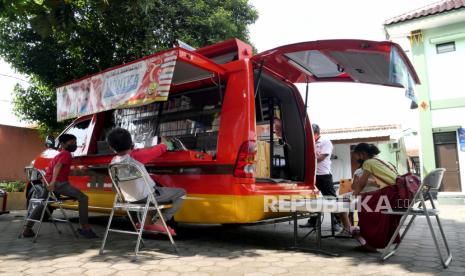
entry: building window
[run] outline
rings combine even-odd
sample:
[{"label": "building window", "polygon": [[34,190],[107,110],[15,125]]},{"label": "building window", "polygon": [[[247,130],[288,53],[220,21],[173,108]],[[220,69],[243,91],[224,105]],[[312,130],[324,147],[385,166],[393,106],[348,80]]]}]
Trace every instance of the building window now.
[{"label": "building window", "polygon": [[436,48],[437,54],[448,53],[446,52],[451,52],[455,51],[455,42],[448,42],[446,43],[436,44]]}]

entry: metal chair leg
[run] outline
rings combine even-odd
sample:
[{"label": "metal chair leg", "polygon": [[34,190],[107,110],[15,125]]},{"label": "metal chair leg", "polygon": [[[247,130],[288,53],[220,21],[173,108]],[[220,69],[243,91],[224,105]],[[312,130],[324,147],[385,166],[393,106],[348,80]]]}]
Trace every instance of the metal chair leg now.
[{"label": "metal chair leg", "polygon": [[[33,243],[35,243],[37,239],[41,228],[41,223],[42,225],[44,215],[47,208],[50,195],[49,194],[43,204],[43,209],[41,213],[41,216],[39,220],[39,223],[37,231],[33,239]],[[53,218],[52,221],[53,223]]]},{"label": "metal chair leg", "polygon": [[407,218],[409,214],[408,212],[403,215],[399,223],[399,224],[391,238],[388,244],[384,249],[380,257],[380,260],[383,261],[387,259],[392,256],[395,252],[395,250],[391,250],[391,247],[400,231],[402,226]]},{"label": "metal chair leg", "polygon": [[104,253],[104,249],[108,235],[109,231],[111,225],[115,210],[113,207],[108,221],[108,222],[107,226],[102,243],[101,247],[99,251],[99,255],[102,255]]},{"label": "metal chair leg", "polygon": [[[450,263],[452,259],[452,254],[449,247],[444,231],[438,215],[435,215],[438,225],[445,247],[447,254],[447,259],[444,261],[442,261],[444,268],[447,268]],[[441,260],[443,259],[441,256]]]},{"label": "metal chair leg", "polygon": [[138,256],[139,249],[143,231],[145,226],[145,221],[147,216],[148,210],[148,208],[150,201],[147,201],[143,214],[141,224],[139,231],[137,231],[138,235],[138,236],[135,249],[135,258],[133,259],[137,260]]},{"label": "metal chair leg", "polygon": [[[127,215],[135,231],[138,232],[138,230],[134,221],[128,209],[127,211],[126,209]],[[142,237],[141,240],[141,245],[144,246],[145,246],[145,243]]]},{"label": "metal chair leg", "polygon": [[401,235],[400,240],[400,241],[396,246],[395,248],[397,249],[402,241],[403,241],[405,237],[408,232],[408,231],[413,223],[416,217],[416,215],[412,214],[411,215],[412,216],[411,218]]},{"label": "metal chair leg", "polygon": [[[445,236],[439,217],[436,213],[434,216],[436,217],[437,224],[440,231],[443,242],[446,248],[447,255],[447,259],[445,261],[440,249],[438,240],[435,234],[430,217],[429,213],[428,213],[424,202],[424,198],[420,198],[422,199],[423,207],[431,234],[438,254],[442,264],[444,268],[447,268],[449,264],[452,259],[452,255]],[[432,206],[432,210],[436,210],[436,207],[428,190],[428,196]]]},{"label": "metal chair leg", "polygon": [[[426,215],[426,218],[430,232],[432,236],[433,240],[434,243],[439,256],[441,261],[444,267],[444,262],[440,249],[439,244],[432,225],[430,217],[427,213]],[[424,207],[425,212],[427,212],[426,207]]]},{"label": "metal chair leg", "polygon": [[166,230],[171,243],[173,246],[177,254],[179,254],[178,248],[177,247],[166,223],[162,214],[161,210],[160,210],[157,205],[157,211],[159,215],[165,229]]},{"label": "metal chair leg", "polygon": [[60,211],[65,219],[67,223],[70,228],[71,231],[75,237],[76,238],[78,238],[79,237],[76,230],[74,228],[68,216],[64,210],[61,205],[61,203],[58,203],[58,208],[59,206]]},{"label": "metal chair leg", "polygon": [[49,217],[50,221],[51,221],[55,228],[58,233],[59,234],[61,235],[62,233],[60,229],[58,227],[56,223],[54,217],[53,219],[51,212],[47,209],[49,208],[44,208]]},{"label": "metal chair leg", "polygon": [[23,221],[22,227],[21,227],[17,238],[19,239],[20,238],[23,236],[23,232],[26,225],[29,219],[29,215],[30,209],[32,213],[31,206],[32,208],[32,202],[30,199],[28,206],[28,208],[27,208],[25,217]]},{"label": "metal chair leg", "polygon": [[426,208],[423,197],[421,198],[423,205],[423,210],[424,210],[427,222],[430,229],[430,232],[432,236],[436,249],[442,264],[444,268],[447,268],[452,256],[451,255],[448,246],[446,239],[445,241],[445,236],[443,232],[442,226],[437,215],[435,215],[436,219],[437,219],[442,238],[444,239],[444,243],[446,244],[446,248],[448,255],[448,259],[445,261],[443,257],[442,253],[440,249],[438,240],[434,231],[430,216],[427,209]]}]

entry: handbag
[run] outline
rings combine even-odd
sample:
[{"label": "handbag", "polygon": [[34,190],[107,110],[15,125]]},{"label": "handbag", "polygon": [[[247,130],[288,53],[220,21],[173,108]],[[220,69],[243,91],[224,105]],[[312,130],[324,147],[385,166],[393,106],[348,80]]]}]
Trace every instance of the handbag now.
[{"label": "handbag", "polygon": [[[407,200],[411,200],[417,192],[420,186],[421,182],[420,178],[410,172],[406,173],[407,174],[400,175],[395,168],[394,165],[390,166],[385,162],[377,158],[374,158],[383,164],[387,167],[397,175],[395,183],[397,187],[398,194],[400,199]],[[391,185],[382,179],[378,177],[376,177],[385,183]],[[373,172],[372,174],[376,176]]]}]

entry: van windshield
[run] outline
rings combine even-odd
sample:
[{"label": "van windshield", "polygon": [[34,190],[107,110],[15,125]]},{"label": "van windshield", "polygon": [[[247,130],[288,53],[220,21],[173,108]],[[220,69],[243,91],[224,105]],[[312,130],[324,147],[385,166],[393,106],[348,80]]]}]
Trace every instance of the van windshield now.
[{"label": "van windshield", "polygon": [[203,151],[215,157],[217,149],[217,139],[219,130],[221,107],[224,88],[213,87],[191,91],[187,91],[173,94],[169,96],[168,101],[155,103],[143,106],[132,108],[119,109],[112,111],[112,126],[118,126],[126,129],[131,133],[135,148],[143,148],[152,146],[158,144],[161,137],[168,138],[177,138],[190,150]]},{"label": "van windshield", "polygon": [[89,133],[89,128],[91,120],[89,119],[87,120],[81,121],[76,123],[66,130],[64,133],[69,134],[76,136],[76,142],[77,148],[75,152],[74,151],[73,156],[81,156],[85,154],[85,148]]}]

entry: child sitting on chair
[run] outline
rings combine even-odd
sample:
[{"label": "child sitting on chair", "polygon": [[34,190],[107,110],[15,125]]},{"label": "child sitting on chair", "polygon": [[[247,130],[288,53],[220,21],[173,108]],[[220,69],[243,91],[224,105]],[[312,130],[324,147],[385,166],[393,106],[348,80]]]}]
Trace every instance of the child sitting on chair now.
[{"label": "child sitting on chair", "polygon": [[[145,174],[145,178],[149,180],[153,188],[151,191],[147,191],[143,178],[121,182],[119,187],[126,201],[133,203],[145,203],[150,192],[153,193],[157,202],[166,203],[168,202],[172,204],[172,208],[163,209],[162,212],[165,221],[169,221],[181,206],[186,193],[184,189],[180,188],[173,188],[157,186],[146,170],[144,164],[166,152],[167,147],[164,143],[144,150],[143,155],[137,151],[132,151],[133,145],[131,135],[126,129],[120,128],[113,128],[107,136],[108,145],[118,154],[112,160],[111,164],[126,163],[132,164],[142,169]],[[144,226],[144,230],[167,233],[160,218],[153,223],[153,214],[148,214],[145,221]],[[171,235],[176,235],[174,230],[168,226]],[[135,227],[140,228],[140,224],[138,222]]]},{"label": "child sitting on chair", "polygon": [[[46,170],[45,178],[48,184],[48,190],[52,191],[56,194],[67,196],[77,199],[79,203],[79,220],[82,228],[78,229],[79,234],[86,238],[97,238],[97,235],[93,231],[88,223],[88,196],[78,189],[70,184],[68,177],[70,173],[72,160],[72,154],[77,148],[77,140],[76,136],[69,134],[62,134],[59,138],[59,152],[50,162]],[[32,229],[35,221],[28,221],[22,232],[22,237],[33,237],[35,234]],[[36,220],[40,219],[42,213],[44,208],[44,204],[41,204],[32,211],[29,218]],[[41,197],[46,198],[48,194],[47,190]]]}]

